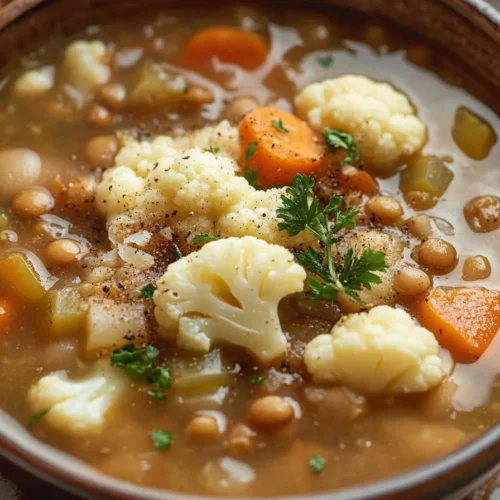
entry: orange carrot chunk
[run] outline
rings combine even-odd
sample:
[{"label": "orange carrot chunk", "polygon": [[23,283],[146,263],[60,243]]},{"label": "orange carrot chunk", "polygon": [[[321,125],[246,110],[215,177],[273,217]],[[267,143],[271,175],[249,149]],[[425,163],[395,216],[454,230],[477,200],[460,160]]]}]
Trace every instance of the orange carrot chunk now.
[{"label": "orange carrot chunk", "polygon": [[263,187],[268,187],[278,185],[288,185],[292,183],[294,175],[298,173],[307,175],[319,170],[323,167],[325,160],[324,150],[317,142],[316,136],[310,127],[294,115],[278,109],[265,107],[255,109],[246,115],[240,123],[239,128],[243,156],[242,160],[246,165],[246,169],[257,171],[259,184]]},{"label": "orange carrot chunk", "polygon": [[342,189],[347,192],[354,191],[359,191],[364,194],[371,196],[377,193],[379,189],[377,182],[372,176],[363,170],[350,165],[349,165],[342,168],[338,175],[339,184]]},{"label": "orange carrot chunk", "polygon": [[417,315],[420,323],[434,334],[441,345],[450,350],[453,354],[478,358],[483,354],[500,328],[500,292],[492,291],[481,287],[461,288],[437,287],[419,303]]},{"label": "orange carrot chunk", "polygon": [[269,49],[267,44],[259,34],[233,27],[225,26],[217,26],[204,29],[194,34],[183,47],[180,56],[180,62],[182,66],[204,73],[210,74],[212,69],[212,60],[215,56],[221,62],[235,64],[247,70],[253,70],[263,64],[267,57]]}]

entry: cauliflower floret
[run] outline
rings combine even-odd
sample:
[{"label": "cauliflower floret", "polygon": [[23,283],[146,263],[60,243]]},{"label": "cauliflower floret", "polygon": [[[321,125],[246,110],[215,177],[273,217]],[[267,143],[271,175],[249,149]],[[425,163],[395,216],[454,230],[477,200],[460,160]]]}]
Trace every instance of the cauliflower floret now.
[{"label": "cauliflower floret", "polygon": [[133,209],[137,205],[137,200],[145,191],[145,183],[143,179],[135,174],[134,171],[127,167],[116,167],[105,171],[101,182],[97,185],[95,199],[96,206],[100,213],[107,215],[115,215],[123,213]]},{"label": "cauliflower floret", "polygon": [[106,55],[106,47],[104,43],[100,41],[75,41],[67,47],[61,69],[64,80],[66,82],[84,93],[90,94],[99,86],[108,82],[111,76],[111,71],[108,65],[103,62]]},{"label": "cauliflower floret", "polygon": [[[236,175],[239,167],[229,154],[214,153],[198,148],[183,150],[182,144],[187,145],[197,141],[196,136],[204,145],[217,144],[215,137],[223,138],[217,131],[223,129],[232,134],[233,128],[225,122],[216,127],[202,129],[188,138],[159,137],[152,142],[138,142],[125,139],[125,145],[116,157],[117,166],[106,171],[96,190],[96,206],[100,212],[108,217],[108,231],[114,244],[124,242],[116,236],[125,234],[122,214],[129,216],[128,224],[140,217],[143,228],[148,225],[147,214],[153,222],[153,214],[163,213],[163,224],[179,224],[182,219],[195,216],[204,218],[204,226],[214,228],[210,233],[225,237],[252,235],[273,243],[277,243],[287,246],[296,246],[311,242],[314,238],[305,231],[291,238],[286,231],[279,231],[275,210],[281,206],[281,197],[285,192],[285,188],[257,191],[243,177]],[[158,227],[158,219],[153,223]],[[176,220],[172,222],[173,213]]]},{"label": "cauliflower floret", "polygon": [[160,333],[167,337],[176,337],[178,346],[184,348],[208,353],[213,343],[221,341],[242,347],[254,354],[262,362],[268,362],[284,353],[288,342],[281,328],[277,310],[279,301],[285,296],[303,290],[306,274],[303,268],[295,262],[292,254],[285,248],[248,236],[241,238],[230,238],[209,243],[200,250],[170,265],[167,271],[160,280],[154,296],[156,319],[160,326]]},{"label": "cauliflower floret", "polygon": [[31,70],[24,73],[14,82],[14,93],[17,98],[28,98],[37,97],[46,93],[54,86],[54,67],[44,67],[37,69]]},{"label": "cauliflower floret", "polygon": [[407,97],[387,83],[378,83],[366,77],[357,75],[346,75],[341,77],[327,80],[307,86],[295,99],[295,105],[299,114],[306,119],[316,129],[321,131],[326,127],[342,130],[352,135],[358,145],[364,162],[371,167],[387,174],[402,164],[409,157],[419,152],[423,147],[427,139],[426,126],[415,116],[415,111]]},{"label": "cauliflower floret", "polygon": [[126,377],[116,369],[108,366],[108,362],[100,364],[93,374],[87,378],[77,381],[70,380],[65,371],[59,371],[43,377],[31,387],[28,393],[28,402],[33,412],[36,413],[49,408],[48,412],[44,418],[44,422],[60,432],[80,437],[99,432],[103,428],[106,415],[121,393],[127,386]]},{"label": "cauliflower floret", "polygon": [[[355,253],[361,253],[367,248],[384,253],[386,262],[388,268],[386,272],[377,272],[381,279],[381,283],[372,285],[370,289],[363,288],[358,293],[364,304],[363,308],[370,308],[379,305],[392,304],[397,296],[393,284],[395,271],[399,263],[402,260],[404,247],[403,242],[397,236],[374,229],[354,233],[349,233],[334,247],[333,251],[334,255],[345,255],[348,249],[352,248]],[[339,294],[338,301],[342,310],[349,313],[356,312],[361,309],[361,305],[349,297],[343,294]]]},{"label": "cauliflower floret", "polygon": [[439,345],[432,333],[414,323],[410,315],[404,311],[387,306],[378,306],[367,312],[353,314],[346,317],[334,326],[330,334],[319,335],[306,346],[304,357],[305,365],[316,383],[333,383],[342,384],[361,394],[373,395],[424,392],[438,385],[446,375],[444,366],[439,356]]}]

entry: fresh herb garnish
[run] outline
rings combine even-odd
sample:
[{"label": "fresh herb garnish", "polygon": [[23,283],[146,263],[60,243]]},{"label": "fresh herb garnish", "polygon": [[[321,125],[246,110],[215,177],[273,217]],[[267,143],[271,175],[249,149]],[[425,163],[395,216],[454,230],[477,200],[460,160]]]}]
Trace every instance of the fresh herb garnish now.
[{"label": "fresh herb garnish", "polygon": [[212,146],[209,148],[204,150],[204,151],[209,152],[215,155],[220,151],[220,147]]},{"label": "fresh herb garnish", "polygon": [[276,215],[282,221],[278,223],[278,230],[287,230],[290,236],[294,236],[302,231],[306,231],[313,235],[320,243],[322,251],[317,251],[308,246],[305,251],[297,255],[297,260],[308,272],[317,276],[320,280],[309,275],[308,280],[311,290],[309,295],[312,300],[321,298],[335,301],[339,291],[351,297],[360,304],[364,304],[357,293],[363,287],[370,289],[372,284],[381,283],[381,278],[374,272],[379,271],[386,272],[385,253],[365,249],[362,254],[355,254],[350,248],[342,259],[333,260],[332,245],[339,241],[334,235],[343,229],[355,226],[354,216],[358,214],[358,210],[350,209],[344,212],[341,209],[344,199],[340,196],[332,197],[325,207],[321,207],[318,199],[313,193],[314,179],[300,174],[296,174],[292,185],[281,198],[283,206],[277,209]]},{"label": "fresh herb garnish", "polygon": [[345,158],[341,161],[341,165],[358,162],[360,159],[360,152],[352,136],[340,130],[334,129],[336,130],[325,128],[324,133],[324,138],[330,153],[334,153],[340,149],[346,152]]},{"label": "fresh herb garnish", "polygon": [[28,422],[28,428],[32,428],[40,422],[47,414],[50,411],[51,407],[48,407],[31,416]]},{"label": "fresh herb garnish", "polygon": [[321,55],[316,57],[316,60],[319,65],[324,68],[328,68],[332,65],[334,60],[332,56],[330,55]]},{"label": "fresh herb garnish", "polygon": [[175,243],[173,246],[171,246],[169,250],[171,254],[175,256],[177,259],[181,259],[183,256],[179,248]]},{"label": "fresh herb garnish", "polygon": [[147,393],[157,399],[162,400],[159,394],[170,388],[172,384],[172,378],[168,369],[163,367],[156,366],[160,352],[157,348],[151,345],[147,345],[143,348],[136,348],[133,343],[128,343],[123,347],[114,351],[111,356],[111,365],[123,369],[133,380],[150,384],[154,388]]},{"label": "fresh herb garnish", "polygon": [[315,474],[319,474],[323,472],[326,463],[325,459],[318,455],[313,455],[309,460],[309,464],[313,473]]},{"label": "fresh herb garnish", "polygon": [[144,287],[139,291],[139,295],[145,300],[149,301],[153,299],[154,292],[156,291],[156,287],[150,283]]},{"label": "fresh herb garnish", "polygon": [[200,234],[200,235],[195,236],[191,242],[195,245],[199,245],[203,243],[212,241],[216,241],[219,239],[218,237],[204,234]]},{"label": "fresh herb garnish", "polygon": [[248,145],[246,152],[246,161],[249,163],[255,153],[258,146],[258,142],[250,142]]},{"label": "fresh herb garnish", "polygon": [[172,432],[160,430],[154,430],[150,432],[150,436],[152,440],[155,447],[159,449],[164,451],[168,451],[171,447],[172,441],[173,441],[174,433]]},{"label": "fresh herb garnish", "polygon": [[257,178],[258,180],[258,175],[256,170],[247,170],[244,175],[245,178],[249,184],[251,186],[256,189],[258,189]]},{"label": "fresh herb garnish", "polygon": [[260,376],[256,376],[251,378],[250,377],[250,381],[253,385],[257,386],[261,385],[264,381],[264,377]]},{"label": "fresh herb garnish", "polygon": [[149,392],[148,390],[148,395],[164,403],[166,402],[166,397],[163,391],[159,390],[150,390]]},{"label": "fresh herb garnish", "polygon": [[282,119],[278,119],[280,120],[272,120],[271,123],[275,128],[282,132],[289,133],[289,131],[283,124]]}]

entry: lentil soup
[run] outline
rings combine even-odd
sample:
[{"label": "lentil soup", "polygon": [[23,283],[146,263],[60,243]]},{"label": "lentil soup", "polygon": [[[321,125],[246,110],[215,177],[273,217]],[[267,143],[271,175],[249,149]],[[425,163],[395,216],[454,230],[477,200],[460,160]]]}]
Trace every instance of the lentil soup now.
[{"label": "lentil soup", "polygon": [[500,320],[500,235],[499,122],[493,93],[422,40],[375,21],[343,13],[293,8],[282,10],[237,4],[206,12],[182,7],[91,25],[71,36],[54,33],[50,41],[11,61],[0,76],[0,407],[28,426],[37,437],[89,463],[105,473],[131,482],[208,496],[271,496],[333,490],[392,476],[453,452],[498,422],[500,407],[497,363]]}]

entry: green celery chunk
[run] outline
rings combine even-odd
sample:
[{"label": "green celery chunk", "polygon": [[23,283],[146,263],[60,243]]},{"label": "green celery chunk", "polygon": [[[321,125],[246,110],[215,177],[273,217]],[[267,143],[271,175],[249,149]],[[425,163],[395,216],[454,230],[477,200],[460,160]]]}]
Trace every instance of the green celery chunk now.
[{"label": "green celery chunk", "polygon": [[400,174],[400,188],[403,193],[407,193],[413,191],[419,191],[427,193],[434,197],[439,197],[443,195],[451,182],[454,176],[453,172],[436,156],[421,156],[409,162],[406,168]]},{"label": "green celery chunk", "polygon": [[4,286],[12,291],[17,296],[23,299],[32,300],[38,300],[42,298],[46,295],[46,291],[41,282],[40,278],[25,255],[20,253],[14,253],[7,256],[0,260],[0,286]]},{"label": "green celery chunk", "polygon": [[49,304],[49,331],[51,336],[58,337],[69,336],[77,334],[83,331],[87,310],[83,301],[78,291],[71,288],[50,291],[48,294]]}]

